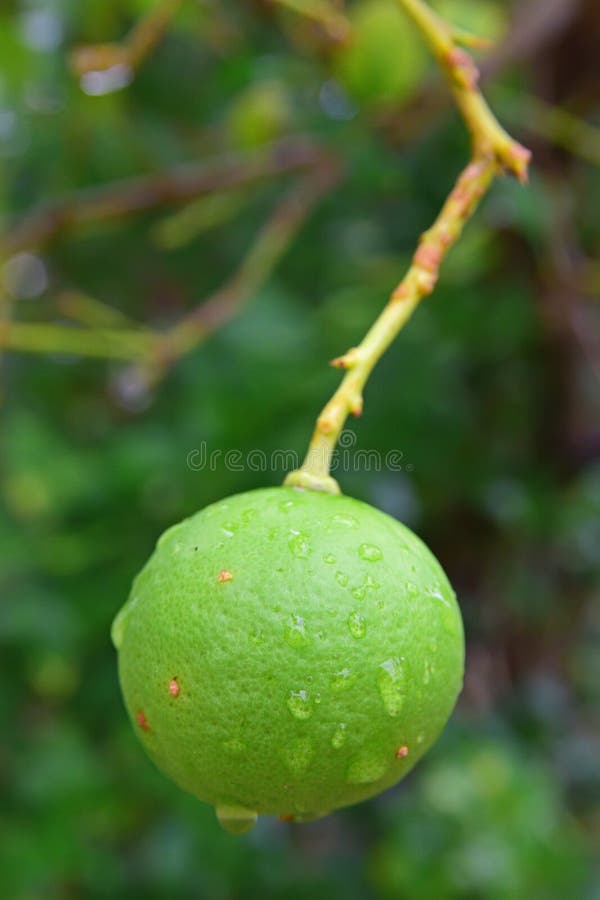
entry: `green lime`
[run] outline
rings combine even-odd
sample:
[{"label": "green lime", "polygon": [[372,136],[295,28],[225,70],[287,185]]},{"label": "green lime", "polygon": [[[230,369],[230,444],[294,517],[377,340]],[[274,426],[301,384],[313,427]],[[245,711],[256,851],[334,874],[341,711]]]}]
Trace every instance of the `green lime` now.
[{"label": "green lime", "polygon": [[210,506],[164,533],[150,559],[135,581],[128,601],[114,620],[112,636],[119,655],[120,682],[132,724],[151,759],[181,787],[214,806],[223,825],[235,832],[247,831],[259,813],[304,820],[363,800],[390,787],[403,777],[435,741],[452,711],[462,683],[464,652],[462,623],[455,596],[442,569],[428,549],[409,529],[377,509],[349,497],[287,487],[249,491]]},{"label": "green lime", "polygon": [[420,36],[409,19],[394,0],[362,0],[352,7],[350,14],[354,36],[352,42],[338,50],[335,66],[336,74],[351,95],[367,105],[382,106],[398,104],[404,102],[416,91],[426,72],[429,62],[427,51]]}]

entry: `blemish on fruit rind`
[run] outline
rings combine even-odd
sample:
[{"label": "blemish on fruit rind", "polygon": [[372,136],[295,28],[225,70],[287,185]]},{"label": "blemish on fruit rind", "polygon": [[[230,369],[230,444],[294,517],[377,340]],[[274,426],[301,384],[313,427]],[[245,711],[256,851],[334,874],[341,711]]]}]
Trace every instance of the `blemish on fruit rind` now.
[{"label": "blemish on fruit rind", "polygon": [[400,759],[404,758],[408,756],[409,750],[407,746],[405,745],[401,745],[397,750],[395,754],[396,759]]},{"label": "blemish on fruit rind", "polygon": [[228,582],[233,580],[233,575],[230,571],[226,570],[222,570],[218,575],[217,579],[219,583]]},{"label": "blemish on fruit rind", "polygon": [[171,696],[176,697],[180,694],[180,687],[177,678],[173,678],[169,683],[168,689]]},{"label": "blemish on fruit rind", "polygon": [[149,732],[149,724],[147,718],[145,714],[142,710],[138,710],[135,717],[138,724],[141,729],[145,732]]}]

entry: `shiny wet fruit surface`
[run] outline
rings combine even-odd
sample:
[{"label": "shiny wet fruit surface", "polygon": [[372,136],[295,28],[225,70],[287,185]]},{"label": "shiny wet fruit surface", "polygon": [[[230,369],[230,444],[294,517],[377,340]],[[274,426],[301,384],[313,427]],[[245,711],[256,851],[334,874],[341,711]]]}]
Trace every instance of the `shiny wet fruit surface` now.
[{"label": "shiny wet fruit surface", "polygon": [[180,786],[215,807],[221,825],[238,834],[250,829],[259,813],[303,821],[360,801],[385,790],[405,775],[436,739],[450,715],[462,684],[464,649],[462,621],[452,588],[435,557],[409,529],[377,509],[348,497],[278,486],[237,495],[208,507],[164,533],[113,624],[112,638],[118,651],[121,687],[133,726],[151,759]]}]

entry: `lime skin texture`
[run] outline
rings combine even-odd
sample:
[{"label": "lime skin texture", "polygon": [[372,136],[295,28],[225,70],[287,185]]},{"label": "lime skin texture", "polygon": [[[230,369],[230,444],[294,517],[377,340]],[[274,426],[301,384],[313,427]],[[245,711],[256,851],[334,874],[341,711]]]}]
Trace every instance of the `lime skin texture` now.
[{"label": "lime skin texture", "polygon": [[132,724],[151,760],[179,786],[215,807],[223,826],[236,833],[249,829],[258,814],[274,814],[286,819],[307,820],[376,795],[401,779],[436,740],[452,711],[462,686],[464,651],[462,620],[453,590],[435,557],[408,528],[375,508],[349,497],[290,487],[274,487],[240,494],[208,507],[166,531],[133,585],[130,597],[113,622],[112,637],[118,651],[120,684]]}]

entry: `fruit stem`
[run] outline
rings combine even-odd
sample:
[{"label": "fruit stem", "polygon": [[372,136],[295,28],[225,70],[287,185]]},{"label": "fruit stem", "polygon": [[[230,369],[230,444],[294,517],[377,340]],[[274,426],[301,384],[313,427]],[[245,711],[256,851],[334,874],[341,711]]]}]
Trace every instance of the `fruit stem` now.
[{"label": "fruit stem", "polygon": [[430,9],[423,0],[397,0],[422,32],[449,81],[455,101],[472,138],[472,158],[460,175],[433,225],[421,237],[408,272],[392,293],[387,304],[360,344],[332,362],[333,366],[347,370],[341,383],[320,414],[304,461],[300,469],[289,473],[284,484],[335,493],[340,493],[339,485],[329,474],[338,438],[350,413],[359,416],[362,411],[364,386],[377,362],[409,319],[421,300],[432,292],[437,281],[441,264],[450,248],[461,235],[463,228],[497,175],[507,171],[526,183],[530,152],[511,138],[498,122],[478,88],[478,69],[469,54],[459,47],[454,29]]}]

